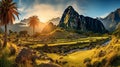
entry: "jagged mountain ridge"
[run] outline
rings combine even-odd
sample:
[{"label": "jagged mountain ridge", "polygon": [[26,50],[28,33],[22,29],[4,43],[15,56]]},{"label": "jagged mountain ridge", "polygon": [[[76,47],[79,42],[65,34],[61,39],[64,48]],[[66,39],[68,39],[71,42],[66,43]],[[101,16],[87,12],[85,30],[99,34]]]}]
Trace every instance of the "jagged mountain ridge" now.
[{"label": "jagged mountain ridge", "polygon": [[112,32],[117,28],[120,23],[120,8],[118,8],[118,9],[112,12],[107,16],[104,18],[100,19],[103,23],[107,30],[110,30],[108,31]]},{"label": "jagged mountain ridge", "polygon": [[72,6],[68,6],[68,8],[66,8],[63,14],[59,24],[58,26],[60,27],[74,29],[75,30],[79,30],[83,32],[86,32],[91,31],[95,33],[106,33],[107,31],[101,21],[100,21],[96,19],[94,19],[90,17],[86,17],[82,15],[79,15],[78,12],[76,12]]}]

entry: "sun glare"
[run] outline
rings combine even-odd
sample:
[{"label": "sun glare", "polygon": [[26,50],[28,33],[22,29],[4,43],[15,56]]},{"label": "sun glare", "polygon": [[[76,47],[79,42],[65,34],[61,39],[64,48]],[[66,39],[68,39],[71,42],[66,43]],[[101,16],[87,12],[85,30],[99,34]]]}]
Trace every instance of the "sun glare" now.
[{"label": "sun glare", "polygon": [[43,18],[40,18],[40,21],[44,23],[47,22],[47,19]]}]

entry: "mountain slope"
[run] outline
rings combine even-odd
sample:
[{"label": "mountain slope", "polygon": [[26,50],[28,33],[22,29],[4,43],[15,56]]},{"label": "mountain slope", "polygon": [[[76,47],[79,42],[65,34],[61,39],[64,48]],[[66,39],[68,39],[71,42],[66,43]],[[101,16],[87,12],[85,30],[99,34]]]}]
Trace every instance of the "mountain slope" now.
[{"label": "mountain slope", "polygon": [[47,22],[51,22],[55,25],[58,25],[60,20],[60,17],[55,17],[57,18],[53,18]]},{"label": "mountain slope", "polygon": [[51,22],[50,22],[42,29],[41,33],[49,33],[56,29],[56,25],[55,25]]},{"label": "mountain slope", "polygon": [[108,31],[109,30],[111,32],[115,30],[118,25],[119,23],[120,25],[120,8],[116,10],[115,11],[110,13],[109,15],[102,19],[101,20]]},{"label": "mountain slope", "polygon": [[62,16],[62,17],[58,26],[65,28],[68,28],[81,31],[83,32],[87,32],[91,31],[95,33],[106,33],[107,31],[101,21],[99,21],[99,20],[88,17],[84,17],[83,15],[79,15],[74,9],[72,6],[70,6],[66,9],[65,10]]}]

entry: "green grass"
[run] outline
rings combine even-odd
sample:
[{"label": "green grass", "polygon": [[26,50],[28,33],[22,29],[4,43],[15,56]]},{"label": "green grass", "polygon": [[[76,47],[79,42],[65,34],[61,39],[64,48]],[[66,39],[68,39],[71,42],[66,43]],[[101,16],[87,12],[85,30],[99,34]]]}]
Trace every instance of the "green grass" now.
[{"label": "green grass", "polygon": [[[62,62],[66,61],[69,62],[64,65],[61,66],[66,67],[73,67],[71,66],[78,67],[85,67],[84,62],[83,64],[84,59],[90,57],[91,59],[91,57],[94,53],[95,50],[94,49],[92,50],[80,51],[70,54],[69,54],[66,56],[62,56],[57,54],[51,53],[47,53],[48,56],[55,60],[61,61]],[[59,58],[63,57],[62,58],[62,59]]]},{"label": "green grass", "polygon": [[[52,46],[65,45],[70,45],[78,43],[85,43],[96,42],[100,40],[108,39],[108,37],[88,37],[86,38],[73,39],[56,39],[58,40],[54,43],[47,44],[49,45],[47,46]],[[44,45],[44,43],[39,44],[31,45],[30,47],[34,48],[39,47],[45,46]]]},{"label": "green grass", "polygon": [[[118,38],[118,40],[113,38],[109,44],[105,46],[102,46],[98,48],[96,48],[89,50],[79,51],[69,54],[65,55],[65,56],[53,53],[48,53],[46,54],[54,60],[58,60],[58,62],[65,62],[65,61],[68,63],[64,64],[58,63],[60,64],[64,67],[85,67],[85,63],[84,65],[83,61],[84,63],[84,59],[89,58],[91,59],[91,63],[93,66],[95,62],[100,62],[101,64],[105,63],[101,60],[106,59],[107,60],[106,65],[108,67],[110,67],[107,65],[112,65],[114,67],[115,66],[116,67],[120,67],[120,59],[119,61],[120,57],[120,41]],[[101,53],[100,54],[101,50],[106,52],[105,55],[101,56],[102,57],[99,56]],[[104,65],[101,67],[106,67]]]}]

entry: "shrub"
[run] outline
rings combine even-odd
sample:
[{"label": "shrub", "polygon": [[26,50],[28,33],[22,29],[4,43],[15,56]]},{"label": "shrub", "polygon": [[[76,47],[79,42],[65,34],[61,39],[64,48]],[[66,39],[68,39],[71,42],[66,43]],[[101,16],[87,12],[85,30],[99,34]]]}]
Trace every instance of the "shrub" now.
[{"label": "shrub", "polygon": [[7,59],[8,55],[5,53],[6,54],[2,54],[2,56],[0,58],[0,67],[11,67],[12,66],[12,62]]},{"label": "shrub", "polygon": [[86,67],[92,67],[92,64],[88,62],[84,65],[86,65]]},{"label": "shrub", "polygon": [[111,65],[114,66],[119,66],[120,64],[120,56],[117,56],[111,61]]},{"label": "shrub", "polygon": [[100,61],[96,61],[93,63],[93,67],[102,67],[102,63]]},{"label": "shrub", "polygon": [[102,50],[100,51],[98,56],[101,57],[105,56],[106,52]]},{"label": "shrub", "polygon": [[89,58],[85,58],[84,61],[84,63],[89,62],[91,62],[91,59]]},{"label": "shrub", "polygon": [[92,67],[91,60],[90,58],[86,58],[85,60],[84,58],[84,62],[86,66],[87,67]]},{"label": "shrub", "polygon": [[104,65],[105,67],[105,65],[107,62],[106,58],[103,58],[101,62],[103,67]]}]

